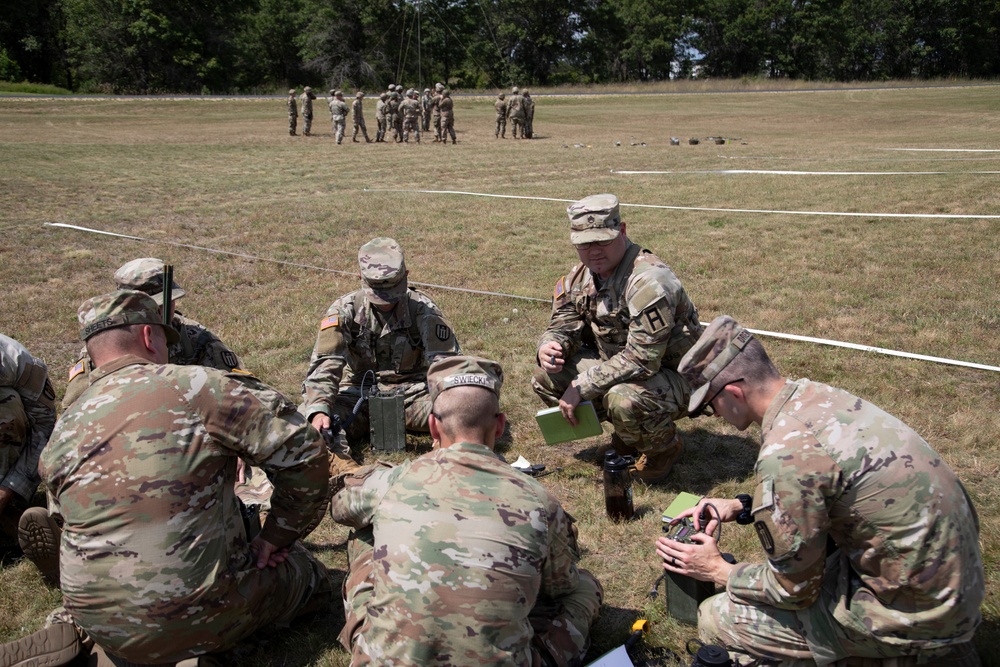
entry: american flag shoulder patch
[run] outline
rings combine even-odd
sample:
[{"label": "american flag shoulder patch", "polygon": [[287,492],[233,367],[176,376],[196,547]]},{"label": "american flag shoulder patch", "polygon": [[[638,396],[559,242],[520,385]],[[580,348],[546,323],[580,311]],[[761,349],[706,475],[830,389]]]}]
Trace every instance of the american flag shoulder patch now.
[{"label": "american flag shoulder patch", "polygon": [[553,298],[557,299],[565,295],[566,291],[565,285],[566,277],[562,276],[557,282],[554,289]]},{"label": "american flag shoulder patch", "polygon": [[85,368],[85,364],[84,359],[80,359],[69,371],[68,382],[70,382],[76,377],[84,372]]},{"label": "american flag shoulder patch", "polygon": [[339,314],[335,312],[335,314],[328,316],[321,321],[320,328],[321,331],[330,328],[339,326]]}]

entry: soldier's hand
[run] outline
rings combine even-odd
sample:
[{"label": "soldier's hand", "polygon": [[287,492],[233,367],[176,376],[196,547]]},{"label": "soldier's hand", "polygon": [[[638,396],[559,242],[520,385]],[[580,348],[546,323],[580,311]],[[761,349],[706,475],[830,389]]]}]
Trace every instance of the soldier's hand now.
[{"label": "soldier's hand", "polygon": [[558,373],[562,371],[565,361],[563,354],[563,349],[559,343],[552,341],[547,341],[540,346],[538,352],[538,356],[541,367],[549,374]]},{"label": "soldier's hand", "polygon": [[251,553],[256,557],[256,567],[261,570],[276,567],[285,561],[289,554],[288,548],[280,548],[264,539],[259,535],[250,542]]},{"label": "soldier's hand", "polygon": [[571,384],[564,393],[559,402],[559,408],[565,419],[575,427],[578,422],[574,414],[575,408],[581,401],[581,397],[576,386]]},{"label": "soldier's hand", "polygon": [[323,413],[317,413],[310,419],[313,426],[318,432],[325,428],[330,428],[331,424],[331,417]]}]

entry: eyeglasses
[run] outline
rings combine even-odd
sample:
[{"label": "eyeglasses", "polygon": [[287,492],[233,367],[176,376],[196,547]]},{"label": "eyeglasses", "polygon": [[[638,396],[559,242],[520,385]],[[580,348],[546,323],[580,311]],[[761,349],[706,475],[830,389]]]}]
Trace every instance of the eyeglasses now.
[{"label": "eyeglasses", "polygon": [[603,247],[607,247],[614,243],[618,238],[618,237],[608,240],[602,241],[582,243],[574,245],[577,250],[587,250],[593,246]]},{"label": "eyeglasses", "polygon": [[729,385],[744,381],[746,378],[740,378],[724,384],[709,398],[702,403],[697,410],[689,414],[690,419],[701,416],[714,416],[716,412],[711,404],[722,392]]}]

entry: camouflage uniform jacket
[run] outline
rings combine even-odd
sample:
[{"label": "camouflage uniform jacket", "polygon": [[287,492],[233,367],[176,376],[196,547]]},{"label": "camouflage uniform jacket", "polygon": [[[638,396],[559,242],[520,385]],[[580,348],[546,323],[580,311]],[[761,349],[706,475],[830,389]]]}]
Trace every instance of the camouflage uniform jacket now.
[{"label": "camouflage uniform jacket", "polygon": [[298,117],[298,110],[296,98],[294,96],[290,95],[287,102],[288,113],[290,117]]},{"label": "camouflage uniform jacket", "polygon": [[305,92],[300,95],[300,100],[302,108],[302,117],[313,117],[313,100],[317,98],[314,93],[305,93]]},{"label": "camouflage uniform jacket", "polygon": [[520,94],[513,94],[507,99],[508,107],[509,117],[523,120],[525,118],[524,99]]},{"label": "camouflage uniform jacket", "polygon": [[344,120],[349,112],[349,109],[345,101],[334,98],[329,101],[329,107],[333,120]]},{"label": "camouflage uniform jacket", "polygon": [[[46,365],[15,340],[0,333],[0,387],[12,388],[20,398],[30,426],[30,437],[17,455],[16,459],[0,470],[0,485],[8,488],[25,500],[30,500],[39,484],[38,465],[39,457],[54,427],[56,414],[53,389],[48,377]],[[5,408],[0,403],[0,412]]]},{"label": "camouflage uniform jacket", "polygon": [[526,120],[530,120],[533,118],[534,108],[535,104],[533,100],[530,96],[522,96],[522,104],[524,108],[524,114]]},{"label": "camouflage uniform jacket", "polygon": [[453,100],[449,97],[442,97],[438,105],[442,119],[451,119],[453,116]]},{"label": "camouflage uniform jacket", "polygon": [[351,109],[353,116],[353,118],[357,120],[363,116],[363,99],[359,98],[355,98],[354,102],[352,104]]},{"label": "camouflage uniform jacket", "polygon": [[[970,640],[979,621],[985,586],[976,512],[955,473],[923,439],[899,420],[871,404],[840,389],[804,379],[788,383],[769,406],[762,423],[762,444],[755,471],[757,484],[752,507],[756,529],[769,561],[764,564],[740,564],[729,575],[727,590],[732,598],[789,609],[802,609],[813,603],[824,586],[834,589],[832,616],[852,633],[899,647],[932,648]],[[827,563],[827,537],[837,545],[836,563]],[[810,646],[817,660],[824,659],[823,646]]]},{"label": "camouflage uniform jacket", "polygon": [[420,102],[422,111],[425,116],[429,115],[432,104],[432,95],[428,93],[424,93],[420,98]]},{"label": "camouflage uniform jacket", "polygon": [[333,303],[322,320],[303,389],[303,413],[311,418],[316,413],[332,414],[332,407],[341,385],[360,385],[367,370],[376,371],[380,383],[390,384],[425,381],[428,367],[438,358],[460,354],[460,348],[452,328],[436,305],[425,294],[410,288],[405,297],[388,316],[384,325],[379,323],[383,315],[373,308],[362,289],[344,296]]},{"label": "camouflage uniform jacket", "polygon": [[206,632],[241,598],[239,586],[244,575],[255,568],[234,492],[238,456],[262,467],[274,485],[271,508],[260,536],[281,548],[290,545],[324,508],[328,486],[327,454],[317,433],[306,423],[289,400],[246,373],[227,373],[199,366],[156,365],[131,354],[96,368],[91,386],[60,419],[42,458],[41,467],[52,512],[65,518],[60,563],[64,606],[98,644],[122,657],[144,663],[184,659],[170,652],[193,650],[176,644],[175,634],[203,626]]},{"label": "camouflage uniform jacket", "polygon": [[496,119],[501,120],[506,118],[508,110],[508,105],[506,100],[498,98],[495,102]]},{"label": "camouflage uniform jacket", "polygon": [[379,121],[384,120],[386,116],[387,106],[388,106],[386,102],[380,99],[376,102],[376,113],[375,111],[376,120]]},{"label": "camouflage uniform jacket", "polygon": [[561,344],[566,360],[576,355],[584,344],[595,344],[603,362],[573,380],[583,399],[590,400],[607,392],[611,387],[624,382],[647,379],[659,371],[662,365],[675,370],[683,355],[697,340],[702,330],[696,310],[680,282],[667,265],[650,252],[629,241],[625,254],[612,276],[600,286],[592,273],[581,263],[556,282],[550,323],[538,345],[551,341]]},{"label": "camouflage uniform jacket", "polygon": [[440,103],[445,98],[439,93],[435,93],[432,98],[430,107],[432,115],[432,118],[440,118]]},{"label": "camouflage uniform jacket", "polygon": [[[215,334],[196,321],[175,312],[172,324],[181,336],[179,342],[168,347],[169,363],[181,365],[201,365],[229,372],[241,368],[240,360]],[[68,384],[62,403],[64,409],[68,408],[88,387],[90,374],[94,368],[84,345],[77,362],[69,371]]]},{"label": "camouflage uniform jacket", "polygon": [[394,93],[390,97],[386,104],[386,109],[385,109],[387,118],[390,122],[391,125],[397,115],[397,111],[400,105],[398,94]]},{"label": "camouflage uniform jacket", "polygon": [[343,478],[346,485],[331,501],[331,516],[338,522],[357,528],[373,526],[374,581],[366,618],[357,641],[373,664],[402,666],[464,665],[491,666],[532,665],[530,645],[534,631],[527,617],[536,603],[556,602],[573,594],[580,584],[576,527],[572,518],[541,483],[501,462],[487,446],[462,442],[436,450],[392,468],[368,468],[369,474]]},{"label": "camouflage uniform jacket", "polygon": [[400,108],[404,121],[412,122],[422,118],[422,110],[419,101],[411,98],[407,98],[401,103]]}]

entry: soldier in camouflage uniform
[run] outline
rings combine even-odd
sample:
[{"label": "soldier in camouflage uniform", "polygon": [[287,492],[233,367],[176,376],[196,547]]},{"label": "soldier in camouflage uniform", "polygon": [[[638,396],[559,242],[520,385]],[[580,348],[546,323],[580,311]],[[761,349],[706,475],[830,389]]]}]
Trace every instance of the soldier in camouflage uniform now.
[{"label": "soldier in camouflage uniform", "polygon": [[674,422],[685,415],[690,392],[687,382],[676,372],[677,364],[701,333],[697,312],[677,277],[663,261],[626,238],[626,225],[620,218],[618,198],[613,195],[592,195],[567,207],[571,223],[570,241],[575,245],[581,262],[555,284],[551,321],[539,342],[532,387],[547,405],[560,407],[566,419],[575,424],[574,408],[582,401],[593,400],[599,416],[614,425],[613,447],[621,454],[641,454],[636,466],[636,477],[652,483],[665,477],[683,450]]},{"label": "soldier in camouflage uniform", "polygon": [[[41,651],[59,623],[72,623],[114,659],[143,664],[169,664],[203,654],[229,651],[246,637],[289,624],[296,616],[328,607],[333,591],[327,569],[297,542],[326,507],[328,487],[328,456],[320,438],[285,397],[244,372],[227,373],[199,366],[166,365],[168,343],[177,342],[178,332],[161,324],[158,304],[142,292],[123,290],[90,299],[79,308],[80,334],[97,366],[91,386],[59,421],[39,464],[53,513],[64,517],[61,561],[63,608],[50,615],[50,628],[4,648],[0,655],[15,655],[27,642]],[[275,484],[271,510],[257,537],[247,536],[233,489],[237,457],[244,457],[263,467]]]},{"label": "soldier in camouflage uniform", "polygon": [[386,131],[386,115],[387,105],[386,101],[388,97],[387,93],[381,93],[378,101],[376,104],[376,120],[377,126],[375,142],[384,142],[384,138]]},{"label": "soldier in camouflage uniform", "polygon": [[346,130],[346,118],[349,112],[349,108],[343,98],[342,90],[331,90],[328,105],[331,113],[332,133],[338,144],[341,144]]},{"label": "soldier in camouflage uniform", "polygon": [[420,100],[422,112],[422,129],[425,133],[429,131],[430,125],[430,117],[432,100],[432,96],[429,88],[424,90]]},{"label": "soldier in camouflage uniform", "polygon": [[294,89],[290,89],[288,92],[287,108],[288,112],[289,132],[290,136],[296,136],[298,114],[298,110],[296,98],[296,93]]},{"label": "soldier in camouflage uniform", "polygon": [[505,138],[507,114],[508,113],[507,104],[505,98],[505,94],[500,92],[495,102],[496,120],[496,125],[495,134],[496,138]]},{"label": "soldier in camouflage uniform", "polygon": [[[36,491],[40,481],[37,469],[40,453],[48,440],[56,420],[55,395],[49,380],[45,363],[34,356],[16,340],[0,334],[0,530],[6,543],[15,544],[18,539],[18,524]],[[23,547],[31,548],[32,534],[22,535]]]},{"label": "soldier in camouflage uniform", "polygon": [[300,97],[301,107],[301,114],[303,118],[303,136],[311,136],[311,126],[313,118],[313,102],[317,97],[310,87],[306,86]]},{"label": "soldier in camouflage uniform", "polygon": [[715,520],[703,527],[697,517],[708,502],[715,506],[722,520],[754,525],[768,561],[731,565],[722,559],[713,536],[699,535],[690,545],[659,538],[656,548],[666,570],[724,586],[726,591],[700,604],[698,630],[703,640],[720,643],[737,652],[788,663],[825,665],[843,660],[904,658],[893,665],[939,664],[978,664],[971,640],[979,623],[985,584],[977,514],[958,477],[918,433],[879,408],[840,389],[806,379],[793,381],[782,378],[757,339],[728,316],[719,316],[679,364],[693,391],[689,407],[693,415],[706,408],[742,431],[754,422],[761,427],[761,446],[755,469],[756,489],[735,499],[707,499],[679,517],[692,516],[699,527],[714,530]]},{"label": "soldier in camouflage uniform", "polygon": [[401,101],[398,93],[393,90],[389,95],[386,111],[386,116],[387,130],[392,130],[394,142],[402,142],[401,127],[397,128],[396,121],[398,109]]},{"label": "soldier in camouflage uniform", "polygon": [[[172,326],[180,335],[180,340],[169,347],[169,363],[183,365],[202,365],[226,371],[241,369],[240,359],[213,333],[196,321],[175,311],[171,320]],[[117,288],[142,291],[149,295],[162,307],[163,291],[163,261],[156,258],[139,258],[126,263],[115,272],[114,279]],[[80,358],[69,371],[68,384],[62,403],[63,410],[67,408],[81,395],[88,385],[93,366],[84,347],[81,351]],[[172,285],[172,297],[170,308],[174,309],[176,300],[184,296],[185,292],[175,281]]]},{"label": "soldier in camouflage uniform", "polygon": [[440,128],[441,142],[446,144],[448,136],[450,136],[452,144],[456,144],[456,136],[454,128],[454,114],[453,109],[454,103],[450,96],[450,91],[446,89],[441,92],[441,98],[439,102],[440,116]]},{"label": "soldier in camouflage uniform", "polygon": [[397,97],[397,104],[393,120],[395,134],[399,138],[399,142],[403,142],[403,109],[402,104],[405,100],[404,90],[402,85],[397,85],[396,89]]},{"label": "soldier in camouflage uniform", "polygon": [[504,430],[505,418],[498,405],[503,372],[498,363],[473,357],[453,357],[435,362],[427,372],[433,409],[429,424],[437,449],[393,468],[375,464],[335,478],[331,512],[333,519],[354,529],[348,543],[350,570],[343,586],[346,621],[339,640],[352,654],[352,665],[388,665],[418,667],[454,665],[505,666],[577,665],[587,651],[590,626],[600,610],[603,588],[593,575],[577,566],[579,555],[574,520],[541,483],[501,462],[493,450],[495,440]]},{"label": "soldier in camouflage uniform", "polygon": [[[362,392],[372,388],[371,372],[376,376],[378,387],[384,391],[395,391],[404,395],[406,430],[427,434],[431,407],[427,392],[426,373],[428,366],[438,358],[459,354],[460,349],[451,326],[431,299],[417,290],[408,288],[406,267],[402,248],[391,238],[375,238],[361,247],[358,255],[362,288],[338,299],[331,305],[321,321],[307,376],[304,382],[302,412],[317,429],[328,428],[334,415],[345,423]],[[367,401],[346,430],[347,441],[356,446],[369,436]]]},{"label": "soldier in camouflage uniform", "polygon": [[522,100],[525,116],[524,124],[522,128],[522,138],[526,138],[531,139],[533,135],[533,124],[534,102],[530,95],[529,91],[525,90],[522,96]]},{"label": "soldier in camouflage uniform", "polygon": [[508,100],[508,115],[511,123],[513,138],[518,139],[523,138],[523,130],[525,119],[524,99],[519,92],[519,87],[512,87],[512,93]]},{"label": "soldier in camouflage uniform", "polygon": [[435,134],[434,142],[442,141],[440,104],[442,98],[441,94],[445,88],[439,83],[435,85],[435,92],[432,97],[431,104],[432,123]]},{"label": "soldier in camouflage uniform", "polygon": [[418,99],[416,91],[410,91],[409,96],[402,102],[400,107],[403,117],[403,141],[408,143],[409,137],[411,131],[415,133],[416,142],[420,144],[420,128],[422,121],[422,108]]},{"label": "soldier in camouflage uniform", "polygon": [[358,142],[357,137],[360,129],[367,144],[372,142],[368,135],[363,115],[363,100],[365,96],[363,91],[356,92],[356,98],[352,105],[353,130],[352,141]]}]

